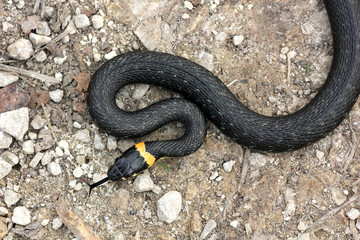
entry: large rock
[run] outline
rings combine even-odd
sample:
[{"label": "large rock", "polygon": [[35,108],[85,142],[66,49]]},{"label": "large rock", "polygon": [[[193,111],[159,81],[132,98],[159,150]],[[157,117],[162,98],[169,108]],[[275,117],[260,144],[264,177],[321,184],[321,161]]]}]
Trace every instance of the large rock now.
[{"label": "large rock", "polygon": [[12,136],[16,138],[18,140],[22,141],[23,139],[24,134],[28,131],[29,121],[29,112],[28,108],[24,107],[16,110],[5,112],[0,114],[0,130],[7,133]]}]

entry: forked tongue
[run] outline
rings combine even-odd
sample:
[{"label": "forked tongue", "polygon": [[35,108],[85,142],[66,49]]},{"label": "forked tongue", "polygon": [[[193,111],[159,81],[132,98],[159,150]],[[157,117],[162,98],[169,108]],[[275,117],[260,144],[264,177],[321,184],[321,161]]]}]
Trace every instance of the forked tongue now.
[{"label": "forked tongue", "polygon": [[90,189],[89,191],[89,195],[87,196],[90,196],[92,189],[108,181],[109,179],[110,178],[106,177],[105,178],[95,183],[89,185]]}]

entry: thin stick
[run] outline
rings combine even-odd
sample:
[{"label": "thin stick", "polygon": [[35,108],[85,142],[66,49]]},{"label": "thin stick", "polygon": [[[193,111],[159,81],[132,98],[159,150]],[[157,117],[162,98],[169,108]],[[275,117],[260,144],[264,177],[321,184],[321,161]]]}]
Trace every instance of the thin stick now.
[{"label": "thin stick", "polygon": [[304,232],[307,232],[312,229],[325,222],[330,218],[336,214],[341,210],[343,209],[353,202],[357,200],[358,200],[359,196],[357,193],[353,195],[349,200],[338,207],[333,209],[319,219],[305,230]]},{"label": "thin stick", "polygon": [[352,127],[352,122],[350,117],[349,122],[349,127],[351,131],[352,138],[352,142],[350,150],[347,155],[346,154],[345,161],[343,163],[342,171],[345,172],[347,168],[352,161],[353,159],[358,146],[358,142],[359,142],[356,136],[356,134]]},{"label": "thin stick", "polygon": [[246,176],[249,163],[249,158],[251,151],[250,149],[245,149],[244,157],[243,161],[243,165],[240,177],[240,183],[239,181],[238,191],[240,192],[242,186],[245,182],[245,180]]},{"label": "thin stick", "polygon": [[43,82],[51,83],[52,84],[56,84],[60,83],[60,80],[56,78],[52,77],[46,75],[31,71],[7,65],[1,64],[0,65],[0,70],[6,71],[9,72],[17,73],[24,76],[34,78],[39,80]]},{"label": "thin stick", "polygon": [[52,128],[52,126],[49,119],[47,111],[43,103],[41,103],[41,104],[43,111],[44,116],[47,123],[47,125],[49,129],[51,132],[51,134],[54,140],[57,142],[57,139]]}]

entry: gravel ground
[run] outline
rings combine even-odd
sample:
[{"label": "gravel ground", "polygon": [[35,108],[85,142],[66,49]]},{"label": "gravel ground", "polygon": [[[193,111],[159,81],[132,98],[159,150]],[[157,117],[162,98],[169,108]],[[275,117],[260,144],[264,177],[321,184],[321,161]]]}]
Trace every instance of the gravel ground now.
[{"label": "gravel ground", "polygon": [[[163,51],[188,58],[202,65],[217,75],[245,105],[262,114],[271,116],[288,114],[301,108],[315,95],[325,79],[331,64],[332,46],[330,27],[323,1],[311,0],[276,1],[254,0],[194,0],[186,1],[146,0],[44,1],[46,6],[34,6],[41,1],[18,0],[0,0],[0,61],[16,68],[44,74],[33,78],[22,71],[18,74],[0,72],[0,235],[4,239],[77,239],[56,212],[58,205],[70,210],[85,222],[102,239],[288,239],[358,239],[360,226],[357,196],[359,172],[358,134],[360,130],[360,113],[358,102],[347,119],[327,137],[308,147],[288,153],[268,154],[247,151],[226,137],[210,121],[205,143],[197,152],[186,157],[163,160],[171,171],[158,164],[136,178],[117,183],[111,182],[95,189],[89,198],[87,184],[102,179],[115,158],[135,143],[143,140],[162,139],[181,136],[183,130],[181,124],[172,123],[143,138],[124,140],[107,135],[97,128],[88,113],[85,102],[87,86],[90,76],[104,61],[124,52],[139,50]],[[122,109],[133,111],[165,98],[178,95],[160,87],[139,84],[126,87],[119,92],[117,102]]]}]

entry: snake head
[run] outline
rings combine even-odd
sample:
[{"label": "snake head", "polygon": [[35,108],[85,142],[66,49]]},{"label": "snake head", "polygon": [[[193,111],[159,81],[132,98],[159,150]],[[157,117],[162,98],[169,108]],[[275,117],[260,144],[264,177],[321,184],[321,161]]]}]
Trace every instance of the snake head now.
[{"label": "snake head", "polygon": [[135,146],[130,148],[124,152],[121,156],[116,158],[114,165],[110,167],[107,174],[109,179],[113,181],[116,181],[122,179],[124,180],[129,177],[133,176],[149,167],[149,166],[142,155],[140,151],[136,148],[136,144]]},{"label": "snake head", "polygon": [[156,160],[154,156],[150,153],[146,151],[145,142],[141,142],[125,151],[121,156],[116,158],[113,166],[108,170],[107,177],[97,182],[90,185],[89,197],[90,196],[91,190],[96,187],[108,181],[109,180],[116,181],[121,179],[124,180],[129,177],[134,176],[138,173],[153,165]]}]

